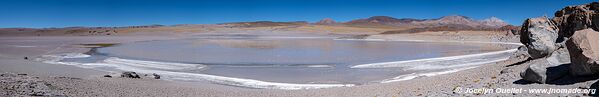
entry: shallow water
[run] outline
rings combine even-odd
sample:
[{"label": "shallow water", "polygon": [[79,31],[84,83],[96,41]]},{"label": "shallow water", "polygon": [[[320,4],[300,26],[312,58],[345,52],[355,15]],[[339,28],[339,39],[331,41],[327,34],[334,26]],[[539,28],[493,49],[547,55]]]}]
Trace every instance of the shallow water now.
[{"label": "shallow water", "polygon": [[[400,61],[451,56],[505,50],[505,49],[489,47],[485,44],[470,43],[466,44],[460,43],[403,42],[401,41],[368,41],[346,40],[337,40],[330,38],[193,38],[191,39],[156,41],[136,42],[98,49],[98,52],[107,57],[115,57],[127,59],[196,64],[201,64],[206,65],[206,68],[196,69],[164,69],[148,68],[150,69],[213,75],[258,80],[271,82],[294,83],[316,83],[320,84],[324,83],[335,84],[361,84],[378,83],[384,80],[402,75],[417,73],[421,73],[468,67],[469,66],[450,66],[451,64],[440,66],[442,68],[420,69],[410,69],[418,66],[401,66],[390,68],[349,68],[357,65],[375,63]],[[495,60],[503,56],[494,56]],[[427,63],[422,64],[423,65],[432,65]]]}]

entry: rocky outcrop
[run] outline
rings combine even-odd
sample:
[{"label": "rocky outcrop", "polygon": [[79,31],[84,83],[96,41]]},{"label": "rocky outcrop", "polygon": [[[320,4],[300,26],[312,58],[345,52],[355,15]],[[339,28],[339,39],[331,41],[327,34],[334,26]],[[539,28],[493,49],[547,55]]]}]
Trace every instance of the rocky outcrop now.
[{"label": "rocky outcrop", "polygon": [[541,17],[537,18],[531,18],[526,20],[522,26],[522,28],[520,32],[520,40],[528,49],[528,51],[530,55],[533,59],[544,57],[551,54],[551,52],[555,51],[557,49],[556,44],[556,40],[558,36],[558,28],[549,20],[545,17]]},{"label": "rocky outcrop", "polygon": [[572,63],[570,67],[571,70],[573,75],[588,75],[595,74],[599,72],[599,32],[595,31],[591,29],[586,29],[584,30],[576,31],[573,35],[566,43],[567,48],[568,48]]},{"label": "rocky outcrop", "polygon": [[521,72],[520,76],[525,80],[533,82],[542,83],[548,83],[552,81],[556,80],[568,74],[568,63],[570,63],[569,56],[567,55],[567,51],[564,49],[560,49],[548,56],[550,57],[533,60],[527,63],[529,66],[527,69],[522,72]]},{"label": "rocky outcrop", "polygon": [[328,25],[337,24],[337,22],[330,18],[325,18],[321,20],[320,21],[315,23],[315,24],[322,25]]},{"label": "rocky outcrop", "polygon": [[599,30],[599,2],[594,2],[589,4],[576,6],[570,6],[566,7],[561,10],[556,12],[554,18],[552,19],[560,29],[558,42],[563,41],[564,41],[569,37],[573,35],[575,31],[590,28],[597,30]]},{"label": "rocky outcrop", "polygon": [[[525,21],[520,32],[521,36],[521,42],[527,46],[529,55],[536,60],[527,63],[531,66],[521,73],[521,77],[525,80],[541,83],[546,83],[551,81],[564,75],[562,71],[569,71],[571,76],[575,78],[585,78],[581,76],[594,75],[599,73],[599,32],[596,31],[599,30],[599,14],[596,13],[599,11],[599,2],[594,2],[589,4],[576,6],[569,6],[555,13],[556,16],[550,21],[546,17],[538,18],[532,18]],[[562,68],[567,65],[568,65],[568,68]],[[563,79],[566,80],[576,80],[574,79]]]}]

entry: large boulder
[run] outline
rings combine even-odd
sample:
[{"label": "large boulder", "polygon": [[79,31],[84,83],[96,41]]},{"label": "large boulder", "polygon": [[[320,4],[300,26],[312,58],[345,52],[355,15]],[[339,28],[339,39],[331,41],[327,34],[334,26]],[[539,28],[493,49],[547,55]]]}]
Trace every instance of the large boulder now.
[{"label": "large boulder", "polygon": [[560,10],[555,13],[555,17],[552,19],[560,29],[558,42],[564,41],[566,40],[574,34],[574,32],[580,30],[590,28],[597,30],[599,30],[599,2],[593,2],[593,3],[582,5],[574,6],[570,6],[566,7],[561,10]]},{"label": "large boulder", "polygon": [[584,30],[576,31],[572,37],[567,41],[566,40],[566,45],[569,51],[571,62],[572,60],[572,65],[570,66],[571,72],[574,75],[587,75],[596,74],[599,70],[599,63],[598,65],[599,57],[599,32],[597,32],[591,29],[586,29]]},{"label": "large boulder", "polygon": [[520,33],[520,41],[527,47],[529,55],[534,59],[544,57],[551,54],[551,52],[555,51],[557,49],[556,44],[556,40],[558,36],[558,29],[553,22],[549,20],[545,17],[540,17],[538,18],[530,18],[526,20],[522,26]]},{"label": "large boulder", "polygon": [[525,80],[538,83],[548,83],[555,80],[560,78],[568,74],[568,66],[569,60],[567,55],[564,55],[565,52],[566,54],[566,50],[562,49],[559,50],[553,53],[548,57],[546,58],[542,58],[534,60],[528,62],[529,66],[526,70],[520,73],[520,76]]}]

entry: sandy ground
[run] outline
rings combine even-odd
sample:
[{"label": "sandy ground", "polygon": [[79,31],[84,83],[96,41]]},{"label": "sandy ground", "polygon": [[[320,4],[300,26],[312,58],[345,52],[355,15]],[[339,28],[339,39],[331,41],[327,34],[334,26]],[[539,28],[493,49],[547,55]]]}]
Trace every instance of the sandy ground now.
[{"label": "sandy ground", "polygon": [[[106,72],[80,68],[72,66],[46,64],[23,59],[26,57],[33,57],[45,54],[68,52],[85,52],[90,49],[76,47],[69,44],[96,43],[122,43],[140,41],[174,39],[184,38],[193,35],[189,33],[163,34],[142,34],[115,36],[62,36],[40,37],[30,36],[14,37],[8,36],[0,38],[0,72],[8,76],[0,76],[0,82],[5,83],[17,82],[26,83],[30,86],[39,87],[39,83],[49,88],[18,88],[25,84],[16,85],[12,84],[3,85],[1,92],[8,96],[25,95],[36,95],[35,91],[46,90],[48,96],[56,95],[77,96],[173,96],[228,97],[310,97],[390,97],[413,96],[543,96],[550,95],[555,96],[556,94],[540,94],[516,93],[497,94],[459,93],[454,89],[479,88],[588,88],[596,81],[591,80],[562,85],[525,83],[520,81],[519,72],[525,69],[527,65],[510,65],[522,61],[527,57],[515,57],[506,61],[488,64],[475,68],[453,73],[429,77],[422,77],[411,80],[380,84],[370,84],[351,87],[298,90],[252,89],[214,84],[207,82],[177,82],[158,79],[144,78],[140,79],[118,78],[112,78],[102,77]],[[511,37],[502,37],[484,34],[478,35],[473,32],[456,33],[436,32],[429,33],[386,35],[374,35],[366,39],[409,40],[444,41],[501,42],[517,42],[517,38]],[[582,94],[557,94],[558,95],[584,95]]]}]

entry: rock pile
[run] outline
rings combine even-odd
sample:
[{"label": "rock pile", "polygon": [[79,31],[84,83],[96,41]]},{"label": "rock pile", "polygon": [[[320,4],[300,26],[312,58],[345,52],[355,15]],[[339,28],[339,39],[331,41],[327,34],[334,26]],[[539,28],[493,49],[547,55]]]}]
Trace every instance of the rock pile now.
[{"label": "rock pile", "polygon": [[520,35],[521,42],[526,46],[528,54],[532,60],[526,63],[530,66],[520,74],[524,81],[525,80],[540,83],[548,83],[569,74],[572,76],[585,76],[599,73],[599,31],[599,13],[599,2],[594,2],[589,4],[576,6],[570,6],[556,12],[555,17],[550,20],[545,17],[527,19],[522,26]]},{"label": "rock pile", "polygon": [[[121,78],[127,78],[142,79],[142,77],[144,78],[148,78],[159,79],[161,78],[161,76],[155,73],[150,74],[152,75],[146,74],[141,74],[144,76],[140,76],[141,75],[135,72],[127,71],[128,72],[123,72],[120,74]],[[103,77],[111,78],[113,76],[111,75],[104,75]]]},{"label": "rock pile", "polygon": [[135,72],[123,72],[121,75],[121,77],[128,78],[142,78]]}]

